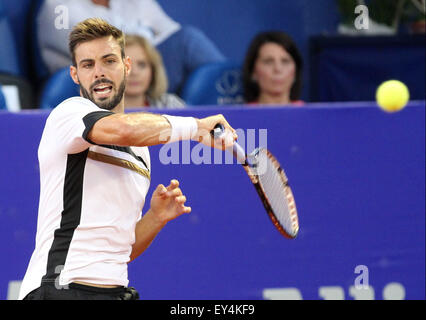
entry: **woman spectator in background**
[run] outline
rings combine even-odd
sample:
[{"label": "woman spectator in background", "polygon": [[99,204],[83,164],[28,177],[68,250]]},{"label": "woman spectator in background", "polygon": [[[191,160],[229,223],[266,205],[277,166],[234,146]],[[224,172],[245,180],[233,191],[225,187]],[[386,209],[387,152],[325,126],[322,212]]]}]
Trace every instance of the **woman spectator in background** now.
[{"label": "woman spectator in background", "polygon": [[126,44],[125,49],[126,55],[130,57],[131,61],[131,71],[127,79],[127,82],[124,99],[126,109],[137,107],[148,107],[164,109],[169,108],[183,108],[185,105],[184,101],[174,94],[167,93],[168,86],[168,82],[161,55],[146,39],[137,35],[126,35]]},{"label": "woman spectator in background", "polygon": [[304,104],[300,99],[300,95],[302,83],[302,73],[303,63],[301,55],[296,45],[290,36],[283,32],[277,31],[272,31],[268,32],[263,32],[254,37],[248,49],[243,66],[242,74],[244,97],[246,103],[251,104],[274,105],[288,105],[299,106]]}]

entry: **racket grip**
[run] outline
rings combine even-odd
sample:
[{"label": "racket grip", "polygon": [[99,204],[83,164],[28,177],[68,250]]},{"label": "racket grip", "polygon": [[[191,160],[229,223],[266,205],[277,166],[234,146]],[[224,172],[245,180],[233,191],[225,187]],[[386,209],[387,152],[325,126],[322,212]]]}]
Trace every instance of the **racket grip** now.
[{"label": "racket grip", "polygon": [[246,154],[244,150],[239,144],[235,142],[233,145],[232,150],[233,155],[237,160],[239,163],[243,165],[247,164],[247,158]]},{"label": "racket grip", "polygon": [[[227,151],[231,152],[236,159],[242,164],[246,164],[247,163],[247,159],[245,151],[243,149],[238,143],[234,142],[233,146],[232,147],[227,149]],[[224,134],[225,128],[221,123],[219,123],[215,125],[214,129],[210,132],[213,138],[215,139],[219,138]]]},{"label": "racket grip", "polygon": [[214,129],[210,131],[211,136],[215,139],[219,138],[224,134],[225,128],[222,123],[219,123],[215,125]]}]

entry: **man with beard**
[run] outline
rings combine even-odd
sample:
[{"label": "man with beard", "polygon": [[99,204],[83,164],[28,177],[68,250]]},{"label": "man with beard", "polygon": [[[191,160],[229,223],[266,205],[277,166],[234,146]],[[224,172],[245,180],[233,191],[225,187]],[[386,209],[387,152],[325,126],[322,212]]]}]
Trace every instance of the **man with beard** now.
[{"label": "man with beard", "polygon": [[[148,146],[188,139],[197,140],[206,145],[223,149],[229,147],[237,137],[235,131],[221,114],[201,119],[144,113],[125,114],[123,97],[126,80],[131,68],[131,61],[124,53],[124,36],[120,30],[100,19],[88,19],[76,25],[70,34],[69,45],[73,63],[70,69],[71,78],[80,86],[81,97],[75,97],[65,100],[52,111],[46,122],[38,151],[41,187],[35,248],[22,284],[19,299],[137,299],[139,294],[133,289],[128,287],[127,264],[141,254],[150,244],[166,223],[191,210],[185,203],[186,198],[181,191],[178,180],[172,180],[167,187],[161,184],[154,190],[150,203],[150,208],[142,217],[141,213],[150,182],[150,162]],[[218,122],[225,126],[226,137],[220,141],[212,140],[210,133]]]}]

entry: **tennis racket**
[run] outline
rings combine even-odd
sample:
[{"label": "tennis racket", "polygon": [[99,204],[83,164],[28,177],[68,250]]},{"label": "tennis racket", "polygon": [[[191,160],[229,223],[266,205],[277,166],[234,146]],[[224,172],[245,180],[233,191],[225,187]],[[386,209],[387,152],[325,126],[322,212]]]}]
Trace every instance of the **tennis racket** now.
[{"label": "tennis racket", "polygon": [[[277,159],[267,150],[263,148],[257,148],[251,153],[247,155],[239,144],[235,142],[230,150],[239,163],[243,166],[256,190],[260,198],[267,213],[276,229],[285,237],[289,239],[293,239],[297,236],[299,229],[298,215],[294,198],[293,193],[289,185],[287,176]],[[215,140],[222,137],[225,127],[221,124],[217,124],[211,134]]]}]

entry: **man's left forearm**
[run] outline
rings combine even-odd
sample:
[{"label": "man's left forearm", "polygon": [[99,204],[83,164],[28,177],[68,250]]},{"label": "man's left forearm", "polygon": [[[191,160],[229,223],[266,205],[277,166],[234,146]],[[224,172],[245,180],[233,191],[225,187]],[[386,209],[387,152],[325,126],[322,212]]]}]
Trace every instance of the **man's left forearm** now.
[{"label": "man's left forearm", "polygon": [[165,225],[166,223],[159,221],[150,209],[146,213],[136,225],[135,232],[135,242],[132,247],[132,251],[130,257],[130,262],[132,261],[145,251],[150,245],[157,235]]}]

